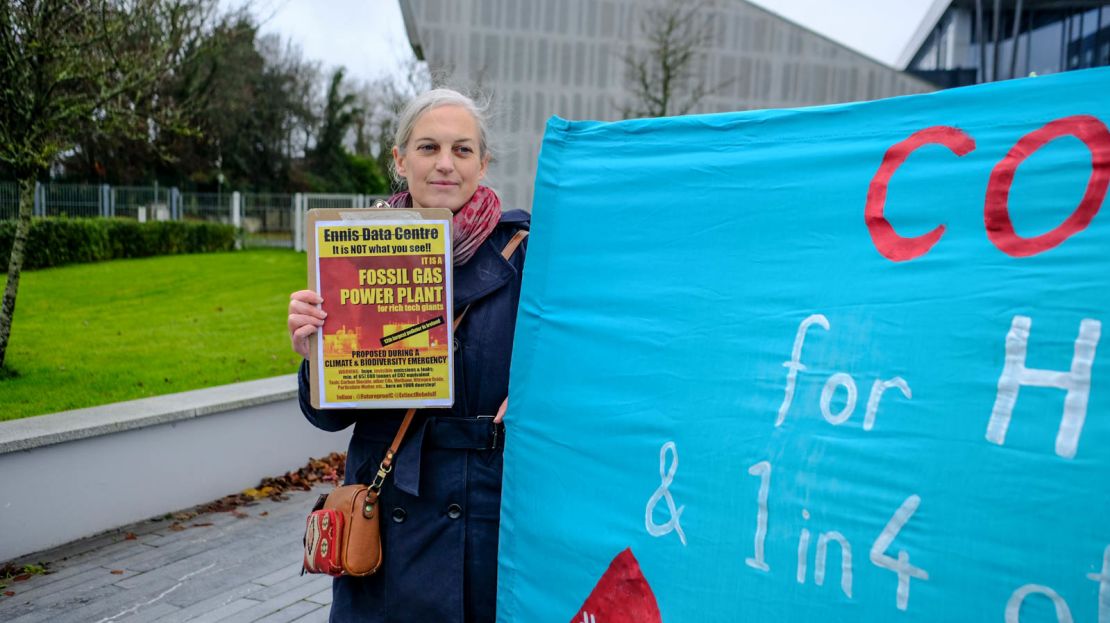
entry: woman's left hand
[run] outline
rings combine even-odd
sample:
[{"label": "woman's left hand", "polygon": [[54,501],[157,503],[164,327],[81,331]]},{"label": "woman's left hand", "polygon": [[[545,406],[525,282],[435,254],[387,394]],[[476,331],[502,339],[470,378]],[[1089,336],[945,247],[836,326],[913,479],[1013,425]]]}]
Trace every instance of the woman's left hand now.
[{"label": "woman's left hand", "polygon": [[500,423],[502,422],[507,409],[508,398],[506,398],[501,404],[494,418],[494,423]]}]

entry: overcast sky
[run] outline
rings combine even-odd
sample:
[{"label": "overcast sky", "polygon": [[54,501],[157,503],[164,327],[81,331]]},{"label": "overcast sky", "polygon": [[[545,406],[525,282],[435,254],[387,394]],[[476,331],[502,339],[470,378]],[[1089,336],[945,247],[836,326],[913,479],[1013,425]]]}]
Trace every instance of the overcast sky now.
[{"label": "overcast sky", "polygon": [[[397,0],[254,0],[254,6],[259,19],[264,21],[262,32],[277,32],[301,45],[306,58],[322,61],[326,69],[344,64],[352,77],[370,79],[394,72],[402,59],[411,56]],[[907,42],[934,0],[750,0],[754,3],[888,65],[894,65]],[[238,6],[242,0],[221,0],[225,6]]]},{"label": "overcast sky", "polygon": [[751,0],[751,2],[845,45],[885,64],[893,66],[909,40],[934,2],[929,0]]}]

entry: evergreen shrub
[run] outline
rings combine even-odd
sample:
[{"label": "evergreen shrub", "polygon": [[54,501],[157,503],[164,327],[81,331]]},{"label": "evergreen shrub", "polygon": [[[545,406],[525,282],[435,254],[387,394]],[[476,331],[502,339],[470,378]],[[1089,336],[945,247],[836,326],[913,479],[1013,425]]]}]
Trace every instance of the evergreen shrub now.
[{"label": "evergreen shrub", "polygon": [[[125,258],[131,258],[190,253],[199,253],[234,250],[237,230],[231,225],[201,222],[179,222],[173,221],[141,223],[128,219],[51,218],[33,219],[25,250],[24,269],[33,269]],[[0,221],[0,258],[9,258],[15,232],[16,220]]]}]

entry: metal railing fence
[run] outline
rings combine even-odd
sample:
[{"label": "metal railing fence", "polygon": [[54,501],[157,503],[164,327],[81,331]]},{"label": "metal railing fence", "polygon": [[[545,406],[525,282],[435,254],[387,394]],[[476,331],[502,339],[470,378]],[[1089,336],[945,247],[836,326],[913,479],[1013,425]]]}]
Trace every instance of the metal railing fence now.
[{"label": "metal railing fence", "polygon": [[142,220],[170,220],[170,195],[174,189],[151,187],[118,186],[110,187],[108,216],[131,218]]},{"label": "metal railing fence", "polygon": [[15,218],[18,214],[19,188],[17,182],[0,182],[0,220],[5,220]]},{"label": "metal railing fence", "polygon": [[[104,218],[131,218],[141,222],[176,220],[215,222],[231,224],[241,229],[243,242],[248,246],[303,247],[301,232],[305,212],[312,208],[354,208],[369,207],[378,196],[358,194],[300,194],[225,192],[221,193],[181,192],[178,188],[48,183],[37,183],[34,195],[33,216],[40,217]],[[18,217],[19,190],[16,182],[0,181],[0,221]]]},{"label": "metal railing fence", "polygon": [[243,193],[242,198],[242,227],[245,242],[251,246],[268,246],[293,247],[293,220],[296,207],[296,195],[271,193]]},{"label": "metal railing fence", "polygon": [[191,221],[202,221],[226,223],[232,222],[231,203],[234,193],[188,192],[180,193],[179,209],[176,213],[176,219]]},{"label": "metal railing fence", "polygon": [[59,216],[92,217],[103,216],[102,211],[103,206],[102,187],[93,185],[61,184],[47,184],[39,186],[38,191],[44,195],[42,214],[46,216]]}]

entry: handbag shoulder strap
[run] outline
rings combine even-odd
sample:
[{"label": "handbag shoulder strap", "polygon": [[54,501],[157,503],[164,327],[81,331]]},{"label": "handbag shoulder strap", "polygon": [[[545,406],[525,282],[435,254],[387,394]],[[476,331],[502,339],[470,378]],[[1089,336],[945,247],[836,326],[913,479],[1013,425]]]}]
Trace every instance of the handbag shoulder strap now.
[{"label": "handbag shoulder strap", "polygon": [[[416,408],[410,408],[406,413],[398,430],[379,467],[379,469],[373,481],[369,487],[375,491],[379,491],[387,476],[392,470],[392,461],[402,442],[413,419],[417,410]],[[467,306],[454,320],[452,327],[453,331],[457,330],[470,306]]]},{"label": "handbag shoulder strap", "polygon": [[501,253],[506,260],[510,259],[523,240],[529,235],[529,231],[521,229],[517,231],[504,247]]},{"label": "handbag shoulder strap", "polygon": [[[370,486],[375,492],[379,491],[388,475],[392,470],[392,461],[401,444],[416,413],[416,408],[410,408],[403,419],[398,431],[394,438],[381,463],[378,471]],[[511,258],[521,243],[528,235],[528,230],[518,230],[507,243],[500,254],[507,260]],[[468,306],[454,319],[452,330],[456,332],[469,308]]]}]

